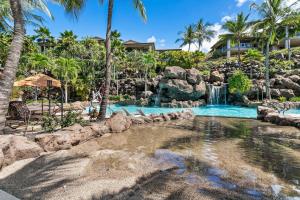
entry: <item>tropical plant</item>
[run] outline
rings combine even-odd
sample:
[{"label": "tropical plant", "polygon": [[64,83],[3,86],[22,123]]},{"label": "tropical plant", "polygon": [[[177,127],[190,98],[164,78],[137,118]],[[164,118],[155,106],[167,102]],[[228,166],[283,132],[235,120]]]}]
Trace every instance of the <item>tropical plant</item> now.
[{"label": "tropical plant", "polygon": [[184,47],[184,46],[188,45],[188,51],[190,51],[192,43],[193,45],[196,40],[195,39],[195,35],[193,25],[188,25],[190,26],[185,27],[185,31],[181,32],[179,32],[180,38],[179,37],[176,41],[176,43],[181,42],[180,47]]},{"label": "tropical plant", "polygon": [[56,60],[55,65],[52,67],[51,72],[58,78],[63,82],[65,93],[65,103],[69,102],[68,101],[68,90],[69,84],[75,84],[77,80],[78,76],[79,71],[80,73],[81,66],[80,68],[80,63],[74,59],[60,57],[60,58]]},{"label": "tropical plant", "polygon": [[245,54],[244,56],[246,61],[258,61],[258,62],[262,61],[264,56],[263,55],[259,50],[255,49],[248,49]]},{"label": "tropical plant", "polygon": [[27,70],[34,70],[36,72],[45,72],[46,70],[51,68],[52,64],[51,59],[47,56],[45,54],[37,53],[33,53],[28,55],[27,66],[26,64]]},{"label": "tropical plant", "polygon": [[[106,38],[105,42],[106,52],[106,62],[105,83],[105,87],[100,109],[100,119],[103,120],[106,118],[106,111],[109,98],[110,86],[111,81],[112,55],[111,42],[111,38],[112,30],[111,32],[112,21],[114,2],[114,0],[108,0],[108,8],[107,23]],[[142,0],[133,0],[134,7],[138,10],[144,20],[147,20],[146,13]],[[101,0],[102,3],[105,0]]]},{"label": "tropical plant", "polygon": [[[24,36],[25,30],[24,24],[29,22],[33,24],[40,23],[43,19],[42,17],[36,14],[36,11],[40,11],[47,14],[48,16],[52,18],[52,16],[48,9],[45,1],[41,0],[1,0],[1,6],[5,5],[8,6],[9,4],[9,11],[5,11],[4,13],[1,7],[0,16],[1,26],[4,27],[3,25],[5,20],[13,24],[13,38],[9,49],[7,58],[4,67],[0,81],[0,133],[4,129],[6,119],[5,115],[6,115],[9,103],[9,99],[11,94],[20,58],[24,40]],[[66,11],[73,14],[77,16],[79,10],[83,7],[84,1],[68,0],[55,0],[64,6]]]},{"label": "tropical plant", "polygon": [[299,96],[297,97],[293,97],[289,100],[292,102],[300,102],[300,97]]},{"label": "tropical plant", "polygon": [[34,34],[34,37],[40,45],[41,47],[41,52],[44,53],[45,53],[47,47],[52,43],[54,43],[54,38],[51,34],[50,30],[46,27],[39,27],[39,28],[34,30],[36,34],[35,36]]},{"label": "tropical plant", "polygon": [[287,101],[287,98],[283,96],[280,96],[278,99],[280,103],[283,103]]},{"label": "tropical plant", "polygon": [[[265,0],[260,6],[254,3],[251,7],[258,11],[258,13],[261,17],[261,20],[257,21],[253,26],[253,31],[256,32],[261,31],[267,38],[265,45],[265,59],[266,93],[268,99],[271,99],[270,88],[270,61],[269,57],[270,53],[270,46],[273,45],[278,35],[278,28],[282,27],[295,21],[295,17],[294,13],[291,8],[291,6],[287,6],[285,0]],[[299,1],[295,1],[295,2],[292,6],[296,6],[296,4],[299,4]]]},{"label": "tropical plant", "polygon": [[154,51],[150,51],[146,53],[144,53],[143,57],[143,61],[145,68],[144,66],[144,71],[145,91],[149,90],[148,89],[147,86],[148,80],[147,82],[148,78],[148,75],[151,75],[151,72],[155,71],[155,69],[157,65],[157,55]]},{"label": "tropical plant", "polygon": [[87,125],[86,124],[86,120],[85,122],[80,113],[73,111],[68,111],[64,116],[63,120],[61,122],[61,126],[62,128],[71,126],[75,124],[79,124],[83,126]]},{"label": "tropical plant", "polygon": [[177,51],[165,51],[167,52],[160,53],[159,56],[158,62],[157,64],[159,68],[163,69],[168,66],[179,66],[186,69],[194,67],[194,68],[198,67],[199,63],[203,62],[205,59],[205,54],[201,52],[195,52]]},{"label": "tropical plant", "polygon": [[238,52],[238,57],[239,67],[241,67],[241,41],[247,34],[248,29],[249,31],[250,24],[248,21],[249,15],[244,15],[244,13],[242,12],[238,14],[235,20],[230,20],[225,22],[227,23],[224,24],[224,28],[229,31],[229,34],[222,35],[227,39],[231,39],[237,42]]},{"label": "tropical plant", "polygon": [[59,120],[58,119],[55,115],[51,115],[47,114],[48,115],[43,116],[42,120],[42,124],[41,125],[43,130],[47,132],[52,132],[57,128],[59,124]]},{"label": "tropical plant", "polygon": [[208,23],[204,23],[203,19],[200,19],[197,23],[194,28],[194,36],[198,44],[198,51],[200,52],[203,41],[206,41],[211,42],[212,38],[216,35],[216,33],[215,31],[211,29],[211,24]]},{"label": "tropical plant", "polygon": [[233,75],[229,78],[228,83],[229,81],[229,92],[233,94],[237,94],[240,95],[244,94],[250,90],[252,86],[252,82],[251,81],[245,73],[240,70],[236,70]]}]

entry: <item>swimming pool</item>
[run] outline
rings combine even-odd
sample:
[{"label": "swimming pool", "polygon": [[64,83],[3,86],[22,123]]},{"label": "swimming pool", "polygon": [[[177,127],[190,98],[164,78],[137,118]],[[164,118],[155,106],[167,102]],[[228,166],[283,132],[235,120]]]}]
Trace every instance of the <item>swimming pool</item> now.
[{"label": "swimming pool", "polygon": [[[139,109],[143,111],[146,115],[155,114],[168,113],[181,111],[189,109],[191,109],[195,115],[204,116],[228,117],[245,118],[253,118],[253,119],[257,118],[257,109],[255,108],[243,107],[239,106],[227,105],[211,105],[199,107],[191,108],[173,108],[151,107],[144,107],[132,105],[128,106],[123,106],[117,104],[109,105],[107,109],[107,116],[109,117],[113,112],[122,111],[124,107],[129,113],[133,114],[137,114]],[[286,112],[284,113],[286,114],[300,114],[300,109],[292,109]],[[88,109],[87,107],[86,112],[88,112],[89,108]]]},{"label": "swimming pool", "polygon": [[[236,106],[226,105],[210,105],[208,106],[207,106],[191,108],[192,110],[195,115],[204,116],[211,116],[228,117],[249,118],[257,118],[257,112],[256,108],[252,108]],[[146,115],[153,114],[169,113],[174,112],[180,111],[187,110],[187,108],[173,108],[151,107],[141,107],[132,105],[128,106],[122,106],[115,104],[111,105],[107,108],[107,115],[109,116],[114,112],[119,111],[123,111],[123,108],[127,110],[128,112],[133,114],[137,113],[140,108]],[[88,113],[88,108],[87,111]]]}]

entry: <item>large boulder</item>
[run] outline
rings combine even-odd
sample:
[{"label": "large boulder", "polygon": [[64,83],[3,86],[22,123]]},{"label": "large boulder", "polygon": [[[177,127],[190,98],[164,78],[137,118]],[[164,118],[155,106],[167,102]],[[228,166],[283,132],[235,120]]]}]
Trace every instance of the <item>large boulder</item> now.
[{"label": "large boulder", "polygon": [[8,135],[1,135],[0,138],[0,167],[8,165],[14,162],[19,160],[37,157],[43,152],[43,149],[37,144],[32,141],[28,140],[27,138],[22,136]]},{"label": "large boulder", "polygon": [[295,97],[294,91],[290,89],[280,89],[280,94],[282,95],[279,95],[287,98],[290,99],[290,98]]},{"label": "large boulder", "polygon": [[298,75],[293,75],[288,78],[290,79],[294,82],[300,84],[300,76]]},{"label": "large boulder", "polygon": [[190,84],[194,85],[199,84],[202,80],[202,78],[200,74],[199,70],[198,70],[194,68],[186,70],[187,74],[187,82]]},{"label": "large boulder", "polygon": [[128,129],[129,129],[132,124],[132,122],[130,118],[126,116],[121,112],[115,112],[117,113],[113,113],[113,114],[106,122],[106,124],[109,128],[112,133],[120,133]]},{"label": "large boulder", "polygon": [[287,78],[282,78],[282,84],[285,88],[286,89],[291,89],[298,93],[299,95],[300,91],[300,85],[292,81],[291,79]]},{"label": "large boulder", "polygon": [[218,71],[214,71],[212,72],[211,72],[210,76],[210,80],[212,83],[216,82],[220,82],[220,83],[224,82],[224,77],[225,79],[224,74],[222,74]]},{"label": "large boulder", "polygon": [[193,86],[189,84],[186,80],[172,79],[165,79],[160,82],[160,87],[163,92],[162,91],[162,96],[166,97],[161,100],[164,101],[164,99],[174,99],[178,101],[184,101],[193,100],[191,101],[199,100],[199,98],[205,95],[206,89],[205,84],[206,83],[202,82],[197,85]]},{"label": "large boulder", "polygon": [[166,67],[165,72],[164,70],[164,74],[165,78],[172,79],[177,79],[186,80],[186,70],[183,69],[183,68],[175,66],[171,67]]},{"label": "large boulder", "polygon": [[70,149],[71,147],[79,144],[79,143],[91,138],[97,134],[96,132],[91,129],[93,128],[87,127],[83,127],[79,124],[75,124],[75,125],[65,128],[62,129],[54,133],[49,133],[37,135],[34,140],[46,151],[54,151]]}]

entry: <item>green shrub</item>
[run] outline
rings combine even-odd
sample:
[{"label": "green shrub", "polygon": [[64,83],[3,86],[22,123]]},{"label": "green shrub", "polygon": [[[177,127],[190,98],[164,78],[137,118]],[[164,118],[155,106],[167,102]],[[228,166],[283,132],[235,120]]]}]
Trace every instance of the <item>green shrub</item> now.
[{"label": "green shrub", "polygon": [[202,52],[197,52],[199,51],[194,52],[180,51],[167,51],[159,54],[159,59],[158,66],[163,69],[168,66],[179,66],[183,68],[190,68],[197,67],[199,63],[205,60],[205,54]]},{"label": "green shrub", "polygon": [[229,78],[229,89],[230,93],[235,94],[243,94],[249,91],[250,90],[252,86],[252,82],[251,81],[246,74],[239,70],[236,70],[233,75]]},{"label": "green shrub", "polygon": [[300,102],[300,97],[293,97],[289,100],[292,102]]},{"label": "green shrub", "polygon": [[73,125],[76,124],[76,123],[81,125],[84,126],[86,125],[86,123],[83,119],[80,113],[79,113],[72,111],[68,111],[64,116],[62,122],[61,121],[61,125],[64,129],[64,127],[68,127]]},{"label": "green shrub", "polygon": [[114,96],[110,96],[109,100],[110,99],[112,101],[121,101],[122,97],[120,95],[116,95]]},{"label": "green shrub", "polygon": [[258,61],[262,61],[263,57],[264,57],[262,53],[259,51],[255,49],[250,49],[245,53],[244,57],[246,61],[251,61],[255,60]]},{"label": "green shrub", "polygon": [[123,96],[123,99],[126,100],[130,100],[131,99],[130,95],[127,95],[127,94]]},{"label": "green shrub", "polygon": [[281,96],[278,98],[279,102],[283,103],[287,101],[287,98],[282,96]]},{"label": "green shrub", "polygon": [[200,74],[206,76],[210,75],[210,70],[204,70],[200,72]]},{"label": "green shrub", "polygon": [[47,132],[52,132],[56,129],[59,124],[59,121],[55,115],[51,115],[47,114],[48,115],[43,116],[42,121],[42,129]]}]

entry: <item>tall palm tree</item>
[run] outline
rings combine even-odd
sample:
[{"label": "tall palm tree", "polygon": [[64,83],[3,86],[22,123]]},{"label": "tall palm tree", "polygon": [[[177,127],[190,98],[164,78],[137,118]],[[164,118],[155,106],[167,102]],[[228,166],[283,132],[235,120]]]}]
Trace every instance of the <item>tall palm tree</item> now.
[{"label": "tall palm tree", "polygon": [[153,69],[155,69],[157,65],[157,56],[155,52],[156,51],[150,51],[148,52],[143,54],[144,71],[145,91],[144,89],[145,93],[148,89],[147,86],[148,86],[147,81],[149,72],[153,71]]},{"label": "tall palm tree", "polygon": [[[5,125],[6,118],[5,116],[7,112],[9,103],[9,99],[12,91],[13,85],[15,79],[19,61],[23,45],[25,30],[24,24],[29,21],[37,22],[41,22],[42,19],[43,18],[35,14],[37,10],[41,11],[52,17],[46,5],[45,1],[41,0],[4,0],[0,2],[2,6],[4,1],[10,8],[9,12],[0,12],[0,14],[6,14],[0,17],[3,23],[3,19],[13,23],[13,37],[3,71],[0,75],[0,132],[3,132]],[[83,7],[84,3],[82,0],[56,0],[57,2],[62,4],[67,12],[73,14],[77,16],[79,10]]]},{"label": "tall palm tree", "polygon": [[177,42],[181,42],[180,48],[181,47],[188,45],[188,51],[190,51],[191,46],[195,41],[195,37],[193,25],[188,25],[190,26],[185,27],[185,31],[181,32],[178,33],[181,35],[181,38],[177,39],[176,42],[177,44]]},{"label": "tall palm tree", "polygon": [[68,101],[68,88],[70,83],[71,83],[75,84],[77,80],[78,76],[79,71],[80,73],[81,67],[79,63],[79,62],[74,59],[70,58],[62,58],[62,57],[58,59],[57,58],[56,63],[51,70],[52,73],[58,78],[63,81],[64,85],[65,97],[65,103],[69,102]]},{"label": "tall palm tree", "polygon": [[46,48],[49,43],[55,39],[51,36],[51,34],[50,30],[46,27],[39,27],[39,28],[34,30],[36,34],[34,37],[36,38],[38,42],[41,46],[41,52],[44,53],[45,53]]},{"label": "tall palm tree", "polygon": [[[106,117],[106,111],[109,98],[110,87],[111,79],[112,58],[111,40],[111,38],[112,30],[111,32],[112,21],[114,2],[114,0],[108,0],[108,13],[107,22],[106,39],[105,43],[106,51],[106,63],[105,82],[105,86],[102,100],[100,110],[100,114],[99,118],[103,121]],[[133,0],[134,7],[138,10],[144,20],[148,19],[147,18],[146,15],[146,11],[143,4],[142,0]],[[101,0],[102,4],[105,0]]]},{"label": "tall palm tree", "polygon": [[204,23],[203,19],[200,19],[195,26],[195,37],[197,41],[198,45],[198,50],[200,53],[202,44],[205,40],[209,42],[210,42],[213,37],[214,37],[216,33],[215,31],[211,29],[211,24],[207,23]]},{"label": "tall palm tree", "polygon": [[292,23],[295,19],[291,7],[287,7],[284,0],[265,0],[261,5],[253,4],[250,6],[259,12],[257,13],[261,16],[261,20],[257,21],[253,26],[253,31],[255,32],[261,30],[267,37],[265,48],[265,68],[266,90],[266,95],[268,99],[271,99],[270,88],[270,78],[269,74],[270,70],[270,61],[269,57],[270,51],[270,46],[274,44],[274,42],[278,35],[278,28],[282,27],[288,23]]},{"label": "tall palm tree", "polygon": [[228,38],[226,39],[233,39],[236,43],[237,41],[238,49],[238,59],[239,67],[241,67],[241,46],[240,48],[241,41],[246,35],[249,28],[251,24],[248,21],[249,15],[244,15],[244,13],[242,12],[238,14],[236,19],[227,21],[226,22],[223,27],[229,31],[229,34],[227,34],[224,36]]}]

